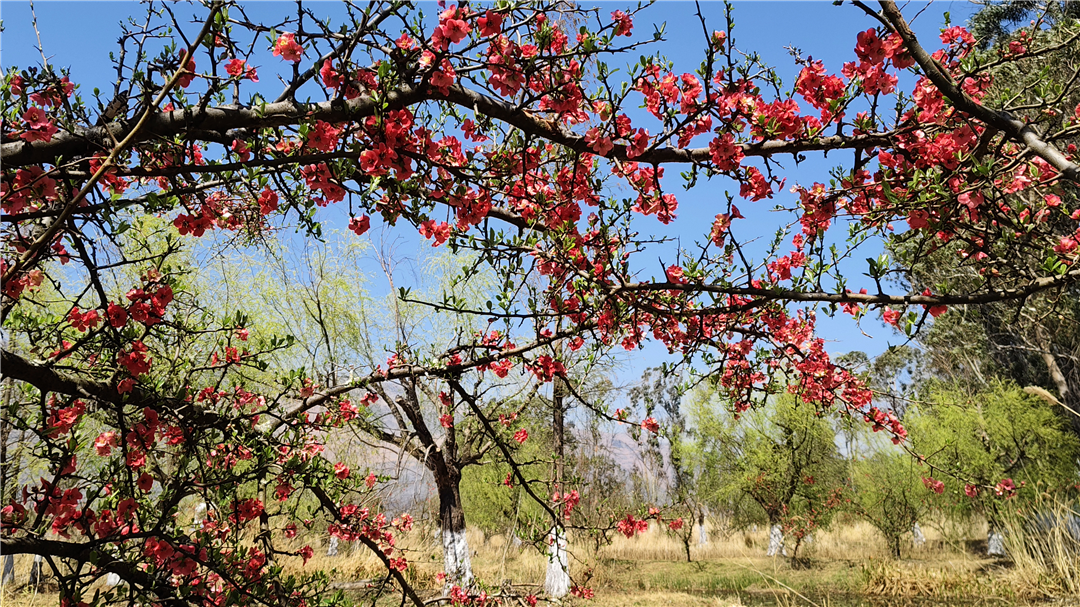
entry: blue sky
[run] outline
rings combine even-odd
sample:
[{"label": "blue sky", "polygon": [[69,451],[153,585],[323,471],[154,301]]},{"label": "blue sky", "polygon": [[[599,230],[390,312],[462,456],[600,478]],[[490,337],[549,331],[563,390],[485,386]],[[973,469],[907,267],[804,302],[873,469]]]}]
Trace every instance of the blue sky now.
[{"label": "blue sky", "polygon": [[[736,2],[734,38],[739,49],[757,51],[765,62],[776,67],[789,88],[798,70],[785,47],[793,46],[823,62],[829,71],[838,73],[844,61],[852,60],[856,33],[878,24],[853,5],[835,6],[830,2]],[[52,65],[71,68],[72,80],[81,84],[87,98],[95,86],[110,92],[115,75],[109,58],[120,32],[118,23],[128,15],[138,15],[143,9],[134,3],[104,2],[38,2],[36,8],[41,41]],[[650,38],[654,25],[666,20],[665,42],[646,52],[660,52],[675,63],[674,72],[694,72],[701,60],[705,41],[694,3],[671,1],[652,6],[635,21],[635,39]],[[665,234],[685,239],[684,247],[703,237],[702,226],[710,225],[715,214],[723,211],[723,188],[738,189],[717,179],[683,193],[677,174],[679,167],[668,167],[668,188],[680,198],[679,220],[668,228],[649,218],[640,224],[642,233]],[[837,154],[827,159],[815,154],[796,168],[791,160],[783,160],[788,184],[773,201],[737,203],[749,219],[739,232],[772,236],[779,219],[769,211],[775,203],[791,205],[795,197],[786,190],[795,183],[828,182],[828,170],[837,163],[850,161],[850,155]],[[1,2],[0,13],[6,29],[0,42],[0,57],[5,70],[11,66],[26,67],[41,64],[27,2]],[[871,317],[862,323],[872,339],[863,334],[846,314],[833,319],[819,317],[819,334],[833,342],[830,349],[833,353],[859,349],[875,355],[901,339]],[[951,12],[953,23],[963,23],[976,7],[966,2],[935,2],[923,10],[912,24],[926,46],[937,49],[937,35],[945,12]],[[246,4],[252,17],[272,21],[296,11],[293,2]],[[630,376],[662,359],[661,348],[650,347],[630,360],[626,373]],[[715,1],[701,4],[708,30],[726,29],[723,5]],[[276,59],[264,53],[261,89],[275,96],[280,86],[272,75]],[[641,277],[662,276],[662,267],[655,254],[646,258]],[[175,9],[179,17],[204,13],[195,6],[180,4]],[[605,12],[627,8],[627,2],[596,3]],[[339,4],[311,3],[316,12],[341,10]],[[910,18],[926,5],[911,3],[903,11]],[[438,12],[434,2],[420,5],[431,18]],[[851,267],[854,274],[866,271],[861,262]],[[618,58],[619,62],[636,62],[637,55]],[[870,249],[856,259],[877,255],[878,250]],[[419,254],[428,244],[414,241]],[[853,280],[855,287],[866,285]]]}]

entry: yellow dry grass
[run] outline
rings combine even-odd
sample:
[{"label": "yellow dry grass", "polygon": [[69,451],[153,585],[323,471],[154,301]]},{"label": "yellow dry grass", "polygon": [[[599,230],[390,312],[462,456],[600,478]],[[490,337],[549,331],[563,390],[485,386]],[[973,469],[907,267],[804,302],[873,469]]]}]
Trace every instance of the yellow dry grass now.
[{"label": "yellow dry grass", "polygon": [[[571,542],[572,570],[576,582],[584,582],[595,590],[596,598],[588,604],[606,607],[727,607],[743,605],[817,606],[862,604],[862,600],[887,601],[918,598],[951,601],[992,600],[998,605],[1018,605],[1029,599],[1047,595],[1026,568],[1001,566],[997,561],[965,552],[963,542],[951,541],[929,524],[924,528],[928,541],[925,547],[906,546],[903,560],[890,559],[884,543],[869,525],[849,520],[829,531],[817,533],[799,552],[808,558],[808,567],[793,568],[787,559],[765,557],[767,530],[728,532],[712,529],[708,545],[691,547],[692,563],[686,563],[682,542],[657,527],[631,539],[620,536],[597,552],[582,542]],[[533,547],[508,545],[505,536],[486,537],[476,529],[468,532],[475,576],[491,590],[512,582],[515,592],[540,594],[548,560]],[[288,572],[327,571],[334,582],[345,583],[377,578],[383,571],[380,561],[363,548],[340,544],[338,557],[326,557],[326,538],[309,536],[286,548],[298,549],[309,542],[316,554],[305,566],[299,557],[280,560]],[[397,549],[409,559],[408,580],[426,596],[434,596],[441,590],[434,577],[442,570],[441,548],[429,534],[415,531],[398,537]],[[7,587],[1,595],[3,607],[51,607],[58,603],[54,588],[45,587],[41,593]],[[30,565],[30,557],[22,556],[15,560],[18,580],[25,581]],[[979,537],[985,527],[964,530],[967,537]]]}]

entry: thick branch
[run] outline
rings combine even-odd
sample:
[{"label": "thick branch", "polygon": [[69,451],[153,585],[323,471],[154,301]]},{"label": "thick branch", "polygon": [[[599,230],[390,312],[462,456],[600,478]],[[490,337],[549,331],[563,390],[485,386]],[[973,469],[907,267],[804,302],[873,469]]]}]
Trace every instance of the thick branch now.
[{"label": "thick branch", "polygon": [[981,293],[962,295],[896,295],[865,293],[835,293],[812,291],[796,291],[779,288],[738,287],[729,285],[712,285],[688,283],[654,282],[632,283],[624,285],[616,290],[628,292],[673,291],[696,292],[729,295],[754,296],[772,300],[830,303],[840,304],[845,303],[876,305],[924,305],[929,306],[982,304],[1023,299],[1042,291],[1063,287],[1080,280],[1080,267],[1058,276],[1038,278],[1023,286],[1010,289],[989,290]]},{"label": "thick branch", "polygon": [[88,398],[118,406],[131,405],[152,404],[156,407],[168,406],[187,424],[207,425],[221,422],[221,417],[197,409],[189,403],[185,403],[177,399],[158,398],[142,390],[138,385],[134,386],[132,392],[126,397],[118,392],[116,387],[103,383],[97,382],[29,361],[4,349],[0,361],[4,378],[10,378],[30,384],[43,392],[54,392],[71,396]]},{"label": "thick branch", "polygon": [[[159,138],[168,139],[189,133],[194,129],[221,132],[298,124],[303,121],[319,119],[329,122],[341,122],[373,115],[380,104],[373,96],[363,96],[352,100],[342,101],[335,100],[312,104],[287,101],[246,108],[224,106],[204,108],[191,107],[153,114],[136,136],[137,143]],[[71,158],[88,156],[108,148],[114,138],[120,138],[129,134],[130,125],[114,123],[77,132],[59,134],[49,141],[29,143],[24,141],[6,143],[0,146],[0,156],[6,166],[22,166],[54,162],[57,157]],[[395,109],[415,103],[425,98],[417,88],[405,85],[385,96],[385,108]]]},{"label": "thick branch", "polygon": [[[105,552],[88,545],[76,543],[42,539],[26,536],[12,538],[7,537],[0,539],[3,554],[31,554],[69,559],[81,562],[93,562],[101,569],[115,574],[128,583],[151,592],[166,604],[175,607],[185,607],[190,603],[175,594],[175,589],[126,562],[113,558]],[[202,599],[194,597],[193,604],[202,604]]]},{"label": "thick branch", "polygon": [[[503,100],[455,85],[446,96],[407,84],[387,94],[384,103],[371,96],[363,96],[350,100],[334,100],[317,103],[279,102],[249,108],[225,106],[204,108],[190,107],[152,115],[134,138],[136,143],[159,138],[168,139],[183,135],[198,137],[200,133],[224,133],[298,124],[305,121],[320,120],[332,123],[349,121],[373,115],[377,109],[398,109],[428,100],[441,99],[501,121],[579,152],[591,152],[583,136],[565,130],[555,122],[543,119]],[[131,134],[131,126],[121,123],[112,124],[59,134],[47,142],[11,142],[0,145],[0,157],[7,166],[23,166],[53,162],[60,157],[69,159],[88,156],[108,149],[112,141]],[[826,137],[795,141],[768,141],[741,144],[744,155],[760,157],[839,149],[863,149],[884,146],[890,142],[889,133],[871,135]],[[645,153],[632,160],[651,164],[709,162],[709,148],[662,147]],[[619,144],[605,157],[626,159],[627,146]]]}]

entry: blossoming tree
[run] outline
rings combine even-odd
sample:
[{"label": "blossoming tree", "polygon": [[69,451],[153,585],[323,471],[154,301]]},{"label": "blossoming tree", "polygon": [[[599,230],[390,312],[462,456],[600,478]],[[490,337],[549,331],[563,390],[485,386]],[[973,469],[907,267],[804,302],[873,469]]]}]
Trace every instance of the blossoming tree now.
[{"label": "blossoming tree", "polygon": [[[324,575],[286,573],[283,563],[313,553],[283,542],[314,516],[329,518],[335,535],[364,543],[386,565],[387,579],[418,607],[423,601],[401,573],[410,565],[394,547],[395,534],[411,523],[373,510],[373,482],[337,471],[319,442],[329,429],[353,422],[340,401],[379,383],[428,376],[453,384],[465,373],[526,372],[547,383],[566,373],[556,353],[656,341],[715,378],[716,391],[739,412],[782,390],[818,407],[846,410],[903,443],[906,432],[894,414],[873,407],[866,384],[832,361],[814,327],[816,306],[838,307],[857,317],[873,313],[910,332],[951,306],[1011,301],[1076,284],[1079,211],[1062,194],[1080,180],[1073,149],[1057,145],[1080,130],[1080,109],[1063,104],[1079,79],[1063,80],[1033,103],[990,93],[994,68],[1025,65],[1073,46],[1080,33],[1063,26],[1050,38],[1036,22],[1001,53],[978,53],[964,28],[948,26],[932,44],[916,37],[898,6],[884,0],[878,9],[854,2],[869,24],[851,35],[854,51],[839,73],[796,55],[800,75],[786,92],[772,69],[738,48],[730,25],[703,28],[700,67],[677,73],[652,56],[617,72],[606,64],[648,44],[634,35],[635,11],[569,8],[560,2],[441,7],[436,19],[397,1],[342,8],[340,29],[302,3],[283,22],[260,24],[239,3],[208,2],[192,25],[166,5],[127,25],[116,50],[112,102],[95,101],[64,73],[49,64],[8,68],[2,90],[3,374],[19,388],[9,415],[48,471],[38,479],[19,477],[17,495],[3,506],[3,551],[44,555],[67,602],[109,602],[128,595],[164,604],[304,604],[323,600]],[[374,369],[339,385],[317,387],[302,372],[266,375],[267,357],[289,344],[279,337],[252,338],[244,316],[217,310],[187,288],[202,266],[177,262],[178,240],[235,232],[239,245],[288,222],[313,239],[326,221],[338,221],[360,236],[379,225],[474,254],[474,267],[493,271],[502,287],[478,308],[449,292],[431,307],[488,320],[489,328],[434,356]],[[743,208],[774,197],[785,184],[777,160],[820,152],[844,159],[827,179],[790,186],[799,199],[761,260],[753,260],[735,197],[717,201],[715,218],[667,258],[663,278],[643,277],[654,240],[640,235],[642,220],[678,227],[680,184],[664,173],[676,167],[688,182],[736,183]],[[957,292],[909,292],[891,285],[888,260],[870,259],[867,289],[852,293],[844,260],[881,238],[909,240],[913,267],[950,242],[981,278]],[[214,506],[194,532],[176,514],[196,497]],[[86,589],[106,573],[120,577],[124,589],[91,596]],[[167,218],[174,227],[149,231],[136,220],[149,214]],[[1043,253],[1043,267],[1015,264],[1018,251]],[[264,93],[272,75],[283,83],[275,96]],[[492,430],[496,446],[513,439]]]}]

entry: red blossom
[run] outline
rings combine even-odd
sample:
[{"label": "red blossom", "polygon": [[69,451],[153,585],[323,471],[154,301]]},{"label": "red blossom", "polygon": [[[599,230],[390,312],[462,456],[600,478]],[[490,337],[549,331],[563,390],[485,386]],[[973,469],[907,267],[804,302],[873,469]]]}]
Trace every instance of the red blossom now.
[{"label": "red blossom", "polygon": [[433,219],[422,222],[419,233],[427,239],[433,239],[432,247],[437,247],[444,243],[450,236],[451,226],[445,222],[436,223]]},{"label": "red blossom", "polygon": [[148,349],[141,341],[137,340],[130,344],[130,348],[118,355],[117,360],[118,364],[124,366],[132,376],[137,377],[149,371],[152,361],[146,356]]},{"label": "red blossom", "polygon": [[621,10],[618,10],[611,13],[611,17],[615,24],[616,25],[614,33],[615,36],[631,36],[633,25],[631,17]]},{"label": "red blossom", "polygon": [[31,143],[36,142],[43,142],[51,140],[58,130],[53,121],[47,118],[46,114],[41,108],[35,107],[31,107],[26,110],[22,116],[26,129],[20,136],[24,140]]},{"label": "red blossom", "polygon": [[481,35],[485,37],[497,36],[501,31],[503,16],[499,13],[495,12],[491,10],[487,10],[485,14],[477,20],[477,26],[479,27]]},{"label": "red blossom", "polygon": [[995,492],[997,496],[1011,498],[1015,496],[1017,487],[1011,478],[1007,478],[1000,481],[995,487]]},{"label": "red blossom", "polygon": [[360,236],[367,232],[370,228],[370,218],[366,215],[359,218],[353,217],[349,220],[348,229],[354,232],[358,236]]},{"label": "red blossom", "polygon": [[187,88],[191,84],[195,77],[196,64],[193,58],[189,58],[180,76],[177,81],[178,85],[183,88]]},{"label": "red blossom", "polygon": [[934,479],[931,477],[923,477],[922,480],[923,484],[930,490],[938,494],[942,494],[944,490],[944,484],[942,481]]},{"label": "red blossom", "polygon": [[253,82],[259,81],[255,68],[248,66],[244,60],[234,58],[227,62],[226,67],[226,72],[231,76],[241,78],[246,78]]},{"label": "red blossom", "polygon": [[137,480],[137,484],[140,490],[144,492],[149,492],[153,487],[154,483],[154,479],[149,473],[143,472]]},{"label": "red blossom", "polygon": [[889,308],[885,308],[883,312],[883,318],[886,323],[897,327],[901,316],[901,312]]},{"label": "red blossom", "polygon": [[335,477],[341,480],[347,479],[350,475],[350,470],[348,466],[343,463],[339,462],[334,465],[334,471]]},{"label": "red blossom", "polygon": [[343,79],[339,73],[333,69],[333,64],[332,60],[328,58],[324,62],[320,70],[320,76],[325,87],[336,90],[341,86]]},{"label": "red blossom", "polygon": [[273,56],[280,56],[283,60],[290,61],[295,63],[301,61],[304,50],[302,46],[295,41],[295,34],[291,33],[282,33],[273,45]]}]

